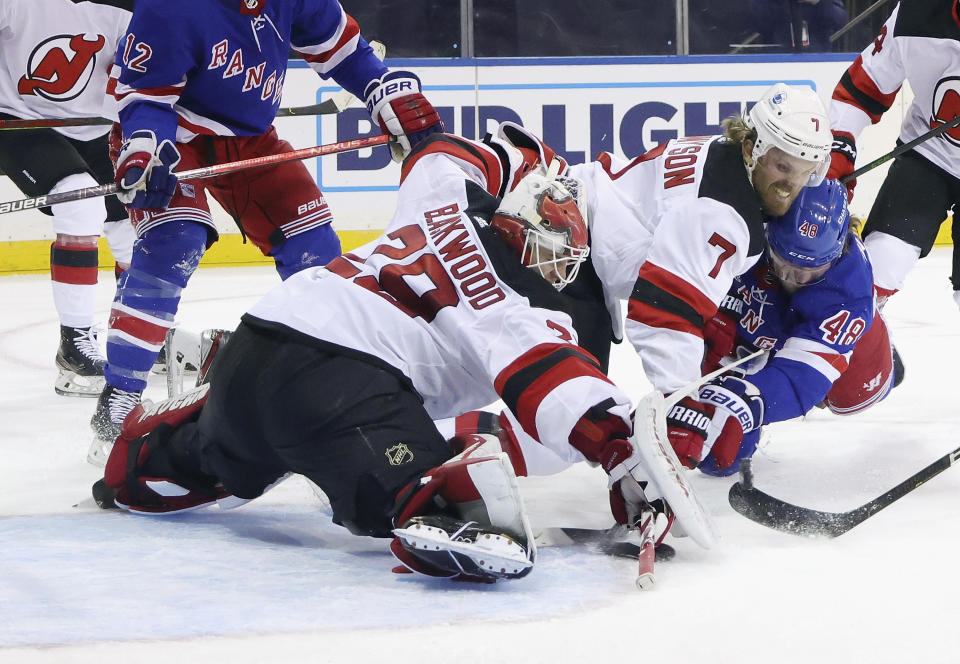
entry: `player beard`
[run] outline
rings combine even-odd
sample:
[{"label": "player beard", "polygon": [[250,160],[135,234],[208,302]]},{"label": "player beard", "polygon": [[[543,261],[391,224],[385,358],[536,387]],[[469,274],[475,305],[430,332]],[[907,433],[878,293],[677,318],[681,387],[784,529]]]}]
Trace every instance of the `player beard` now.
[{"label": "player beard", "polygon": [[779,182],[773,182],[759,190],[758,193],[761,203],[761,207],[764,213],[773,216],[781,216],[785,214],[802,189],[802,187],[798,187],[794,190],[790,189],[789,185]]}]

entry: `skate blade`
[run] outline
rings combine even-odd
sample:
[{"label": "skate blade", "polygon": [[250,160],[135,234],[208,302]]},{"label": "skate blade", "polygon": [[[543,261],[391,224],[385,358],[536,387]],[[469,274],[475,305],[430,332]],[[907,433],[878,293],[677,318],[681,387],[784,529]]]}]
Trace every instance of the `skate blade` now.
[{"label": "skate blade", "polygon": [[396,529],[392,532],[408,546],[419,551],[440,553],[445,552],[460,554],[468,558],[479,568],[491,575],[503,578],[511,578],[524,575],[533,566],[524,547],[506,536],[485,533],[475,542],[452,540],[444,529],[419,524],[413,527]]},{"label": "skate blade", "polygon": [[105,380],[102,375],[90,376],[83,376],[61,368],[54,385],[55,392],[59,395],[70,397],[93,398],[98,398],[105,385]]}]

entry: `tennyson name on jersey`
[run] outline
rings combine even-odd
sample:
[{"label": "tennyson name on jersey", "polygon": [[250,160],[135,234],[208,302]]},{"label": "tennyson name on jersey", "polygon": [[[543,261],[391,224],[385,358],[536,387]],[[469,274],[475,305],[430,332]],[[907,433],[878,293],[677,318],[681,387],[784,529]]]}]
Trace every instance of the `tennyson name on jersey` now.
[{"label": "tennyson name on jersey", "polygon": [[505,299],[505,294],[488,268],[486,262],[464,226],[458,205],[455,203],[444,207],[425,212],[424,216],[432,242],[436,246],[442,260],[455,280],[459,291],[464,295],[472,308],[479,310]]},{"label": "tennyson name on jersey", "polygon": [[208,66],[208,71],[223,68],[222,78],[226,79],[243,74],[244,79],[242,90],[244,92],[263,87],[260,93],[261,100],[265,101],[273,95],[272,103],[276,104],[280,101],[285,73],[278,75],[276,70],[272,71],[264,80],[264,72],[267,64],[265,60],[254,67],[245,67],[241,48],[233,49],[232,54],[227,38],[212,46],[211,52],[211,60]]},{"label": "tennyson name on jersey", "polygon": [[694,183],[695,165],[705,144],[712,140],[710,136],[682,138],[675,140],[677,146],[665,151],[664,168],[664,189],[669,189],[676,186]]}]

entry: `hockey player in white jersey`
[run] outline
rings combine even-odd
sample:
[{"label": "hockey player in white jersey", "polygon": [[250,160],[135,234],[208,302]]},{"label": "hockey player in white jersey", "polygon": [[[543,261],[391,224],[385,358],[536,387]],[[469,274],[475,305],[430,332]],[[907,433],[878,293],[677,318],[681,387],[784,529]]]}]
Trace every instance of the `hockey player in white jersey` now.
[{"label": "hockey player in white jersey", "polygon": [[533,565],[535,550],[514,478],[515,449],[502,450],[492,441],[469,446],[455,456],[432,422],[503,399],[532,440],[572,463],[586,459],[604,466],[626,516],[644,497],[638,486],[649,478],[631,433],[630,399],[608,380],[593,357],[578,346],[572,319],[566,313],[530,305],[538,287],[556,294],[573,280],[588,254],[587,229],[572,191],[583,191],[574,180],[555,177],[562,163],[536,139],[515,126],[479,142],[439,134],[422,142],[404,164],[396,214],[381,238],[326,265],[294,274],[253,306],[212,366],[210,384],[158,405],[140,404],[128,415],[94,494],[100,503],[142,513],[168,513],[235,499],[253,499],[288,472],[302,473],[319,485],[331,500],[335,520],[356,534],[395,538],[390,548],[408,569],[432,575],[487,579],[523,577]]},{"label": "hockey player in white jersey", "polygon": [[[912,0],[897,4],[878,35],[846,70],[834,91],[830,112],[834,140],[830,177],[839,178],[853,172],[857,155],[856,141],[864,128],[878,121],[889,110],[903,84],[907,82],[914,96],[900,129],[899,142],[906,143],[960,115],[960,13],[957,0]],[[898,156],[889,170],[870,211],[864,230],[864,242],[873,265],[875,290],[881,303],[902,288],[905,278],[914,265],[931,250],[942,222],[960,201],[960,128],[954,128]],[[954,299],[960,307],[960,254],[957,249],[960,227],[954,220],[953,231],[954,255],[951,279]],[[852,197],[856,180],[846,183]]]},{"label": "hockey player in white jersey", "polygon": [[[130,17],[133,0],[75,2],[71,0],[1,1],[0,6],[0,118],[36,120],[93,117],[117,118],[116,102],[106,94],[108,72]],[[50,263],[54,302],[60,322],[60,344],[55,358],[59,373],[54,385],[57,394],[97,398],[103,386],[104,357],[93,330],[96,287],[98,276],[98,236],[105,234],[119,272],[130,263],[134,233],[124,207],[114,196],[64,203],[40,210],[51,216],[55,239],[51,246]],[[108,151],[108,126],[72,127],[0,130],[0,168],[24,194],[32,197],[110,183],[115,175]]]},{"label": "hockey player in white jersey", "polygon": [[[563,172],[580,181],[590,230],[590,255],[579,280],[563,293],[575,300],[570,307],[582,343],[597,356],[607,357],[604,346],[621,338],[619,302],[627,299],[626,335],[638,353],[653,388],[668,395],[700,379],[705,329],[736,277],[754,266],[763,252],[765,216],[782,216],[805,187],[821,184],[828,167],[831,138],[826,111],[818,96],[809,88],[775,84],[742,116],[724,120],[725,135],[674,139],[629,162],[605,153],[591,163],[571,166]],[[666,435],[681,463],[693,469],[709,452],[719,430],[728,438],[739,440],[763,424],[763,402],[756,390],[716,378],[666,412]],[[513,441],[523,474],[546,475],[558,472],[571,463],[526,435],[526,427],[509,409],[501,413],[497,425],[483,430]],[[450,420],[441,424],[447,435],[468,433],[469,427]],[[583,302],[606,301],[606,312],[591,311]],[[644,499],[657,503],[656,487],[644,487]],[[612,501],[615,518],[623,522],[622,505]],[[476,414],[465,414],[460,421],[469,423]]]},{"label": "hockey player in white jersey", "polygon": [[[567,173],[585,182],[591,233],[591,260],[614,323],[614,338],[621,337],[618,301],[628,300],[625,335],[636,349],[652,387],[668,395],[698,379],[704,351],[703,326],[713,317],[736,276],[754,266],[763,251],[763,215],[783,215],[805,187],[821,183],[829,165],[831,138],[825,107],[812,89],[778,83],[767,90],[747,113],[724,121],[725,135],[674,139],[629,162],[604,153],[594,162],[570,167]],[[721,429],[726,421],[737,422],[746,432],[759,425],[754,395],[731,393],[725,406],[703,402],[694,395],[678,403],[667,416],[668,434],[680,460],[693,468],[710,448],[705,446],[709,421]]]}]

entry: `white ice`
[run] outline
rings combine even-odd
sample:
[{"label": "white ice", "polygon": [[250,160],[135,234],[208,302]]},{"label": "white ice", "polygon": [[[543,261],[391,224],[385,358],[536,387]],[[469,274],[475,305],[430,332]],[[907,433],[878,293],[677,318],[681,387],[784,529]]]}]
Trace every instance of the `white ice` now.
[{"label": "white ice", "polygon": [[[394,575],[384,541],[358,538],[331,524],[329,512],[301,478],[293,478],[263,498],[233,511],[212,509],[166,519],[99,511],[89,505],[90,487],[100,472],[85,462],[94,400],[58,397],[53,390],[57,324],[46,275],[0,277],[0,468],[0,661],[7,662],[435,662],[635,662],[642,664],[693,662],[960,662],[955,636],[960,620],[960,472],[950,469],[838,539],[807,539],[766,529],[733,512],[725,498],[733,479],[691,478],[723,539],[709,552],[688,540],[667,537],[678,553],[673,561],[658,564],[656,589],[641,594],[634,587],[635,564],[573,547],[544,547],[534,573],[522,580],[481,587]],[[887,306],[887,318],[907,367],[906,380],[886,401],[864,414],[843,419],[822,411],[770,428],[770,442],[754,459],[757,486],[774,495],[814,508],[839,511],[859,506],[960,445],[957,380],[960,375],[960,316],[949,294],[950,250],[938,248],[911,273],[905,289]],[[186,289],[178,322],[187,329],[234,326],[245,309],[278,280],[268,268],[201,269]],[[535,526],[609,526],[603,473],[586,467],[557,476],[521,483]],[[639,398],[647,389],[635,355],[624,345],[614,349],[612,378]],[[105,320],[112,294],[112,281],[102,272],[98,305]],[[156,376],[146,397],[164,396],[164,378]]]}]

